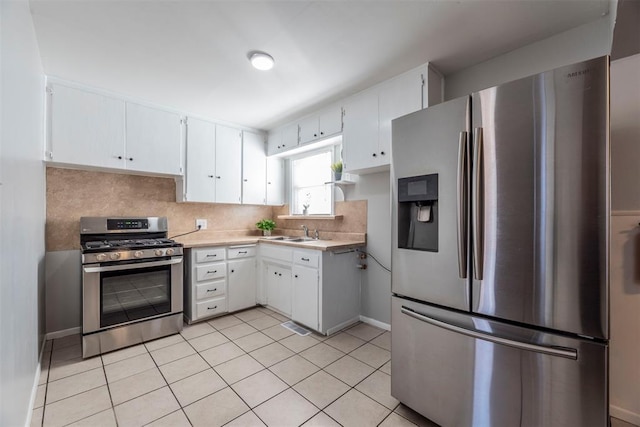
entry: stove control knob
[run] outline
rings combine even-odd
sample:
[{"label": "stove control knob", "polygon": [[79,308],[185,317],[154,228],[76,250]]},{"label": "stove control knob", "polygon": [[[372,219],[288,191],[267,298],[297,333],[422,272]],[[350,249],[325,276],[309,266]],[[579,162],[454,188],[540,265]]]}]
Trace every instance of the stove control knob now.
[{"label": "stove control knob", "polygon": [[166,255],[169,256],[173,255],[175,251],[174,249],[170,248],[169,247],[166,251]]},{"label": "stove control knob", "polygon": [[121,255],[120,253],[116,252],[112,253],[109,256],[111,260],[116,260],[120,259]]},{"label": "stove control knob", "polygon": [[156,249],[155,252],[154,252],[156,256],[161,256],[163,255],[163,251],[160,249]]},{"label": "stove control knob", "polygon": [[135,251],[134,253],[134,257],[137,258],[142,258],[144,254],[144,252],[142,251]]},{"label": "stove control knob", "polygon": [[96,260],[100,262],[105,261],[106,261],[107,257],[107,255],[103,253],[96,255]]}]

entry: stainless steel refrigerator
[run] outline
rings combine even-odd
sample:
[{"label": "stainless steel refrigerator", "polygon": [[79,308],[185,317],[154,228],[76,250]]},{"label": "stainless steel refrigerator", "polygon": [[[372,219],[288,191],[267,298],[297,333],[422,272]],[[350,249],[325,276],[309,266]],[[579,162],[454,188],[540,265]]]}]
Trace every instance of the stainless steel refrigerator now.
[{"label": "stainless steel refrigerator", "polygon": [[532,426],[608,426],[608,341],[609,337],[608,284],[609,233],[609,57],[602,57],[493,87],[394,120],[392,126],[392,330],[391,395],[441,426]]}]

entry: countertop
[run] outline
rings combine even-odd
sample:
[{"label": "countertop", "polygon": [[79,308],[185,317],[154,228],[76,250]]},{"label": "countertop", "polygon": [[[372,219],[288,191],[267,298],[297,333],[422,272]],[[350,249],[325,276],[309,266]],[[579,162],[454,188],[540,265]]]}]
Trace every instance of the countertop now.
[{"label": "countertop", "polygon": [[195,237],[186,236],[181,238],[174,239],[183,244],[185,248],[193,248],[219,246],[225,246],[244,245],[262,243],[266,243],[285,246],[325,251],[331,251],[361,247],[367,243],[363,240],[340,240],[336,239],[328,240],[313,240],[302,242],[295,242],[284,240],[275,240],[258,236],[240,236],[218,237],[205,237],[201,236]]}]

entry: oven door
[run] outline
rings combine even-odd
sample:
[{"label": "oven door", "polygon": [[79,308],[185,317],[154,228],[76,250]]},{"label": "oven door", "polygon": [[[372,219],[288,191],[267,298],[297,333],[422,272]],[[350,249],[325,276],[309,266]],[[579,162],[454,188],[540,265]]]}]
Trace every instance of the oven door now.
[{"label": "oven door", "polygon": [[83,334],[90,333],[132,323],[183,312],[183,281],[182,256],[167,259],[129,263],[83,265]]}]

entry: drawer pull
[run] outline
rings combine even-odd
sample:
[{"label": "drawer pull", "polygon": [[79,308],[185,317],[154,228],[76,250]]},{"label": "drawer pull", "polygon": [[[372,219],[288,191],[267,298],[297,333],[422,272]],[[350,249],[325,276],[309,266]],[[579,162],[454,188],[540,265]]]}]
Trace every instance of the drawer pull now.
[{"label": "drawer pull", "polygon": [[304,261],[309,262],[310,260],[311,259],[307,258],[302,257],[301,260]]},{"label": "drawer pull", "polygon": [[207,271],[207,274],[212,274],[217,273],[217,270],[213,270],[215,271]]},{"label": "drawer pull", "polygon": [[216,254],[207,254],[206,257],[215,257],[218,255]]},{"label": "drawer pull", "polygon": [[278,273],[276,272],[274,272],[274,275],[278,275]]},{"label": "drawer pull", "polygon": [[217,309],[217,305],[213,307],[207,307],[208,310],[213,310]]},{"label": "drawer pull", "polygon": [[238,254],[246,254],[249,252],[245,251],[239,251]]},{"label": "drawer pull", "polygon": [[280,274],[279,272],[279,276],[282,276],[281,272]]},{"label": "drawer pull", "polygon": [[293,276],[296,278],[298,278],[298,275]]},{"label": "drawer pull", "polygon": [[205,292],[213,292],[217,291],[217,288],[213,288],[215,289],[209,289]]}]

